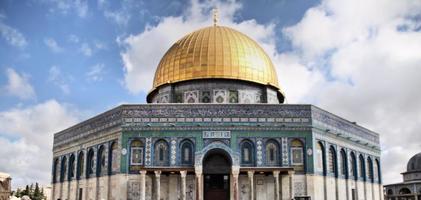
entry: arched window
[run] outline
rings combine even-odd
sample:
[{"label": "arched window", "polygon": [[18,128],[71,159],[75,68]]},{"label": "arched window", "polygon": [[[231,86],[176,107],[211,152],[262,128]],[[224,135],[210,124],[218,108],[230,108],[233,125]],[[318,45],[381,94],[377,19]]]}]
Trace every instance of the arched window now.
[{"label": "arched window", "polygon": [[279,165],[279,146],[277,141],[273,140],[268,140],[266,144],[266,161],[267,165]]},{"label": "arched window", "polygon": [[63,156],[61,163],[61,171],[60,176],[60,180],[62,183],[65,179],[67,168],[67,160],[66,156]]},{"label": "arched window", "polygon": [[109,156],[109,164],[108,168],[109,170],[109,174],[115,173],[118,172],[118,167],[119,155],[117,147],[117,142],[113,142],[110,147]]},{"label": "arched window", "polygon": [[356,157],[354,153],[355,152],[351,152],[351,156],[349,157],[351,157],[350,170],[350,176],[352,176],[356,179],[358,178],[357,171],[356,169],[357,165]]},{"label": "arched window", "polygon": [[98,176],[102,175],[106,166],[106,158],[105,149],[103,145],[101,145],[98,151],[97,156],[97,172],[96,170],[97,176]]},{"label": "arched window", "polygon": [[58,171],[59,163],[58,165],[59,160],[57,157],[54,161],[53,168],[53,183],[56,183],[57,181],[58,174],[59,170]]},{"label": "arched window", "polygon": [[338,160],[340,164],[339,163],[340,170],[340,174],[346,177],[347,177],[347,158],[346,153],[344,149],[341,149],[340,154],[340,159]]},{"label": "arched window", "polygon": [[254,163],[254,147],[252,142],[248,140],[243,140],[240,145],[241,145],[241,160],[242,164],[249,165],[255,164]]},{"label": "arched window", "polygon": [[323,162],[324,162],[325,159],[324,148],[323,144],[320,142],[319,141],[316,145],[316,170],[319,172],[323,172],[321,173],[326,174],[325,166]]},{"label": "arched window", "polygon": [[189,165],[193,164],[193,151],[194,153],[193,143],[189,140],[184,140],[183,142],[182,140],[180,147],[181,145],[181,163],[185,165]]},{"label": "arched window", "polygon": [[74,174],[75,168],[75,157],[73,153],[70,157],[69,162],[69,168],[68,179],[71,180],[74,178],[75,172]]},{"label": "arched window", "polygon": [[367,159],[367,176],[369,181],[372,182],[374,181],[373,176],[373,163],[371,158],[369,156]]},{"label": "arched window", "polygon": [[393,195],[393,190],[392,189],[388,189],[387,192],[388,195]]},{"label": "arched window", "polygon": [[294,165],[302,165],[304,164],[303,155],[303,144],[300,140],[296,139],[295,139],[291,141],[291,145],[290,146],[292,158],[291,159],[291,164]]},{"label": "arched window", "polygon": [[380,164],[378,159],[375,159],[374,168],[374,175],[375,181],[376,179],[378,183],[381,183],[381,176],[380,169],[381,171],[380,167]]},{"label": "arched window", "polygon": [[82,178],[84,171],[84,155],[83,151],[81,151],[78,156],[77,167],[77,179],[79,180],[81,176]]},{"label": "arched window", "polygon": [[130,147],[131,157],[131,165],[143,165],[144,151],[144,146],[142,142],[143,141],[137,140],[133,140],[131,143]]},{"label": "arched window", "polygon": [[335,170],[337,169],[335,161],[336,161],[336,152],[333,146],[332,145],[329,149],[328,158],[328,172],[332,174],[336,174],[337,171]]},{"label": "arched window", "polygon": [[365,171],[365,163],[364,158],[361,154],[359,157],[359,177],[363,179],[364,181],[366,177],[365,174],[366,176]]},{"label": "arched window", "polygon": [[93,174],[94,176],[94,151],[95,150],[91,149],[88,151],[87,164],[87,168],[86,173],[87,171],[87,176],[88,178],[92,176]]},{"label": "arched window", "polygon": [[169,152],[168,143],[164,140],[158,140],[155,144],[155,165],[158,166],[164,166],[168,165],[169,157]]},{"label": "arched window", "polygon": [[399,191],[399,194],[411,194],[411,190],[407,189],[409,188],[403,187],[405,188],[401,188]]}]

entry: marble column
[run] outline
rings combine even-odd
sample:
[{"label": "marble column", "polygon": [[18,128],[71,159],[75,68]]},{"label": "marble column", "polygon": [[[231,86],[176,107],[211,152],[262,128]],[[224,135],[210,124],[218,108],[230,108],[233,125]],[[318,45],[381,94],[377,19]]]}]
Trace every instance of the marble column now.
[{"label": "marble column", "polygon": [[186,179],[187,171],[180,171],[181,179],[181,200],[186,200]]},{"label": "marble column", "polygon": [[232,166],[232,170],[231,171],[233,180],[232,184],[233,190],[233,200],[239,200],[239,189],[238,182],[239,172],[240,170],[239,166]]},{"label": "marble column", "polygon": [[156,192],[155,196],[156,198],[154,199],[159,200],[160,200],[160,179],[161,171],[154,171],[155,175],[155,182],[156,180],[155,187],[155,192]]},{"label": "marble column", "polygon": [[280,194],[279,179],[279,175],[280,171],[275,170],[274,172],[273,170],[273,174],[275,183],[275,200],[280,200]]},{"label": "marble column", "polygon": [[195,166],[196,184],[196,200],[203,200],[203,189],[202,184],[203,186],[203,181],[202,176],[203,178],[202,172],[202,168],[201,166],[197,166],[196,168]]},{"label": "marble column", "polygon": [[140,200],[146,200],[145,197],[145,192],[146,192],[145,188],[146,184],[145,185],[146,179],[146,175],[147,171],[146,170],[142,170],[141,172],[140,170],[140,176],[141,174],[140,179]]},{"label": "marble column", "polygon": [[250,187],[249,196],[249,200],[254,200],[254,173],[256,173],[252,170],[250,171],[248,171],[248,176]]},{"label": "marble column", "polygon": [[293,199],[294,197],[294,192],[295,194],[294,189],[294,171],[288,171],[289,179],[290,195],[290,199]]}]

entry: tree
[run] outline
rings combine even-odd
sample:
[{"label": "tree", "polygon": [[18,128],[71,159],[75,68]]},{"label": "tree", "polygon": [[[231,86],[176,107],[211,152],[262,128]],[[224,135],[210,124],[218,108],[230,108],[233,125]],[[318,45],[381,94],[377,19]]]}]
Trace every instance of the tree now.
[{"label": "tree", "polygon": [[34,191],[32,196],[31,199],[36,200],[41,200],[42,198],[39,187],[38,183],[36,183]]},{"label": "tree", "polygon": [[30,190],[28,185],[26,185],[25,189],[21,192],[21,196],[28,195],[29,197],[30,193]]}]

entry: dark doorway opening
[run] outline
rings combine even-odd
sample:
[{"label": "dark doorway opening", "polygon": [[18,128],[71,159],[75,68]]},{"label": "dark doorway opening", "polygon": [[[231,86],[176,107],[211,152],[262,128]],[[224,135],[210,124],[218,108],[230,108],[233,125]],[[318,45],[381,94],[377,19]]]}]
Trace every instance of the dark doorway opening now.
[{"label": "dark doorway opening", "polygon": [[230,183],[231,161],[228,154],[222,150],[212,150],[206,154],[203,164],[204,168],[203,167],[204,179],[204,200],[229,200],[230,196]]}]

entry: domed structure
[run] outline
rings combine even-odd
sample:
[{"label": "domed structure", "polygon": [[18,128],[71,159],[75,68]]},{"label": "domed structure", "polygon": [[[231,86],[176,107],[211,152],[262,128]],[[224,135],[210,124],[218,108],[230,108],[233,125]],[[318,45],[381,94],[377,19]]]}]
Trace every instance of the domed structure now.
[{"label": "domed structure", "polygon": [[421,199],[421,152],[412,157],[407,164],[407,171],[402,173],[403,177],[403,182],[393,184],[389,184],[384,186],[386,194],[385,199]]},{"label": "domed structure", "polygon": [[[257,43],[247,36],[231,28],[220,26],[212,26],[198,30],[187,35],[176,42],[166,53],[161,60],[157,68],[154,79],[152,91],[148,94],[147,101],[150,103],[224,103],[283,103],[285,97],[282,93],[279,86],[276,71],[269,57]],[[226,89],[224,92],[220,89]]]},{"label": "domed structure", "polygon": [[[417,153],[419,154],[414,155],[409,161],[407,165],[407,172],[421,172],[421,153]],[[421,179],[421,176],[420,177]]]},{"label": "domed structure", "polygon": [[379,134],[312,105],[302,104],[282,104],[285,98],[279,87],[275,69],[268,56],[258,44],[245,35],[230,28],[219,26],[210,26],[189,34],[175,43],[163,57],[157,68],[152,90],[147,97],[148,104],[136,104],[122,105],[60,132],[54,135],[52,167],[52,199],[123,199],[134,200],[143,199],[188,200],[231,200],[340,199],[359,199],[382,200],[381,153]]}]

